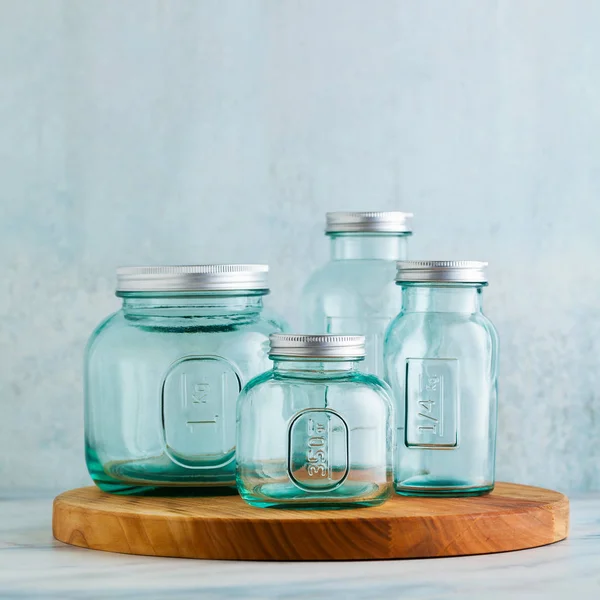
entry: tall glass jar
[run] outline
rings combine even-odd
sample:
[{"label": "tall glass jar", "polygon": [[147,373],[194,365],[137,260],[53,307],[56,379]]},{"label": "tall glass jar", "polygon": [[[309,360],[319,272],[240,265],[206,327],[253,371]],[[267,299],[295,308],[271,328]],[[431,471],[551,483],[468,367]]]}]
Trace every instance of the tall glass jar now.
[{"label": "tall glass jar", "polygon": [[482,311],[482,291],[487,282],[484,263],[469,261],[400,261],[398,265],[396,281],[403,288],[402,309],[387,331],[385,343],[386,376],[393,390],[396,405],[397,453],[395,464],[395,486],[398,493],[406,495],[441,496],[477,495],[490,491],[494,487],[497,408],[498,338],[495,328]]},{"label": "tall glass jar", "polygon": [[304,287],[303,296],[304,328],[308,331],[317,333],[365,335],[367,340],[367,355],[362,369],[383,378],[383,340],[386,327],[397,312],[402,292],[393,283],[396,261],[406,259],[408,239],[412,233],[411,222],[412,214],[400,212],[336,212],[327,214],[326,234],[331,238],[331,260],[313,274]]},{"label": "tall glass jar", "polygon": [[271,336],[271,357],[275,363],[272,369],[249,382],[240,395],[238,403],[237,432],[237,485],[242,498],[254,506],[292,506],[320,508],[350,506],[370,506],[380,504],[392,494],[393,423],[392,406],[388,386],[376,377],[358,371],[359,363],[365,358],[364,336],[296,335],[275,334]]},{"label": "tall glass jar", "polygon": [[124,299],[122,308],[99,325],[90,338],[85,355],[85,434],[87,466],[93,480],[103,490],[116,493],[140,493],[158,488],[209,487],[235,485],[235,418],[238,393],[247,380],[271,367],[268,355],[268,336],[283,329],[282,322],[264,317],[263,298],[268,292],[267,275],[268,267],[260,265],[206,265],[202,266],[131,267],[118,269],[117,295]]}]

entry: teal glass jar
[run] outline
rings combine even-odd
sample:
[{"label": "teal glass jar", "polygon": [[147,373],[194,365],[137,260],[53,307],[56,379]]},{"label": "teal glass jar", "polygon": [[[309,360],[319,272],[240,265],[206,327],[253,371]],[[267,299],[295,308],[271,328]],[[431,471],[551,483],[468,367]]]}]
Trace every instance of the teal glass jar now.
[{"label": "teal glass jar", "polygon": [[357,370],[365,355],[364,336],[298,335],[275,334],[271,336],[271,357],[274,362],[273,369],[253,379],[243,389],[238,402],[237,431],[237,485],[242,498],[252,505],[263,507],[295,507],[316,508],[380,505],[392,494],[393,424],[392,405],[388,386],[376,377]]},{"label": "teal glass jar", "polygon": [[201,266],[147,267],[120,268],[117,273],[117,295],[124,299],[122,308],[99,325],[91,336],[85,354],[85,430],[86,462],[92,479],[104,491],[127,494],[148,492],[157,488],[218,487],[235,485],[235,426],[237,397],[244,383],[272,366],[268,356],[268,336],[282,330],[284,323],[263,313],[263,296],[268,293],[267,275],[268,267],[260,265],[206,265]]},{"label": "teal glass jar", "polygon": [[400,261],[398,265],[396,281],[403,289],[401,312],[390,325],[385,340],[386,377],[392,388],[396,404],[397,450],[395,465],[395,489],[403,495],[442,496],[480,495],[494,488],[497,410],[498,338],[495,328],[482,311],[482,290],[487,284],[486,263],[467,261]]},{"label": "teal glass jar", "polygon": [[386,328],[397,312],[401,299],[401,290],[393,284],[397,261],[407,258],[407,242],[412,233],[411,220],[413,214],[400,212],[336,212],[327,214],[326,234],[331,238],[331,259],[310,277],[304,288],[302,304],[305,330],[317,333],[338,334],[359,334],[367,336],[367,355],[362,369],[383,378],[383,341]]}]

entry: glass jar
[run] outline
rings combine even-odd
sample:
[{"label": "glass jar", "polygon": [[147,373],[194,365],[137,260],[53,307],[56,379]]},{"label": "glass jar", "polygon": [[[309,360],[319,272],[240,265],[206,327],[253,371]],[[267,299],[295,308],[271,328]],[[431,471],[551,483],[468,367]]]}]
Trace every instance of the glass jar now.
[{"label": "glass jar", "polygon": [[364,336],[298,335],[275,334],[271,336],[271,357],[274,362],[273,369],[249,382],[239,396],[237,422],[237,485],[242,498],[252,505],[263,507],[276,506],[324,508],[350,506],[373,506],[381,503],[392,494],[393,422],[392,405],[388,386],[376,377],[359,371],[358,364],[365,358]]},{"label": "glass jar", "polygon": [[303,295],[304,326],[307,331],[318,333],[341,334],[360,334],[366,336],[367,356],[362,368],[367,372],[383,377],[383,341],[386,328],[396,314],[401,300],[401,290],[393,284],[397,261],[406,258],[408,239],[412,232],[410,221],[413,214],[400,212],[336,212],[327,214],[326,234],[331,238],[331,259],[311,276],[304,288]]},{"label": "glass jar", "polygon": [[268,356],[268,335],[283,330],[283,323],[263,315],[263,296],[268,293],[267,265],[207,265],[203,266],[145,267],[120,268],[117,273],[117,295],[124,299],[122,308],[99,325],[91,336],[85,354],[85,427],[86,461],[92,479],[103,490],[116,493],[140,493],[159,488],[233,486],[235,482],[235,421],[237,396],[244,383],[272,366]]},{"label": "glass jar", "polygon": [[492,490],[494,485],[497,409],[498,337],[494,326],[482,312],[482,291],[487,282],[485,271],[487,263],[467,261],[400,261],[398,265],[396,281],[403,288],[401,312],[390,325],[385,340],[386,377],[392,388],[395,400],[398,447],[395,464],[395,488],[398,493],[406,495],[439,496],[478,495]]}]

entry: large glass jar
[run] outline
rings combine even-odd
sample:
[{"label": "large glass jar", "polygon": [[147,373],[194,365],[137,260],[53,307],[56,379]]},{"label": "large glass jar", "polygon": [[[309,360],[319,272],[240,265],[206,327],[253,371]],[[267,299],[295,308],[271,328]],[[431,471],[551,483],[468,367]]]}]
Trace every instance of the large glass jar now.
[{"label": "large glass jar", "polygon": [[304,327],[306,331],[317,333],[365,335],[367,340],[367,355],[362,369],[383,378],[383,341],[386,328],[391,320],[397,313],[402,291],[394,284],[395,262],[406,258],[408,239],[412,233],[410,213],[396,212],[335,212],[327,214],[326,234],[331,238],[331,259],[312,275],[304,287],[303,296]]},{"label": "large glass jar", "polygon": [[254,506],[293,506],[323,508],[349,506],[370,506],[380,504],[392,494],[393,422],[392,405],[388,386],[376,377],[357,370],[365,352],[364,336],[295,335],[277,334],[271,336],[271,357],[274,362],[273,369],[249,382],[240,395],[238,403],[237,432],[237,485],[242,498]]},{"label": "large glass jar", "polygon": [[268,355],[268,335],[282,330],[282,323],[263,314],[263,296],[268,293],[267,275],[268,267],[260,265],[207,265],[203,266],[135,267],[118,269],[117,293],[123,300],[122,308],[99,325],[90,337],[85,356],[85,434],[87,466],[93,480],[103,490],[116,493],[140,493],[157,488],[180,488],[192,486],[235,486],[235,424],[237,395],[246,381],[271,367]]},{"label": "large glass jar", "polygon": [[395,464],[395,488],[399,494],[446,496],[477,495],[490,491],[494,487],[497,408],[498,338],[494,326],[482,312],[482,291],[487,282],[485,271],[486,263],[467,261],[400,261],[398,265],[396,282],[403,287],[402,310],[387,330],[385,345],[386,376],[393,390],[396,405],[397,453]]}]

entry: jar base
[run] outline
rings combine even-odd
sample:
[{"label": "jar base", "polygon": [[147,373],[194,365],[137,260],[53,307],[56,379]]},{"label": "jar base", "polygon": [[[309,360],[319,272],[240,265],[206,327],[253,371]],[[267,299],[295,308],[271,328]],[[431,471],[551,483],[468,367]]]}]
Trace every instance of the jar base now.
[{"label": "jar base", "polygon": [[242,498],[250,505],[263,508],[322,510],[368,507],[380,505],[390,497],[392,492],[390,488],[376,484],[367,484],[363,482],[347,483],[327,493],[310,495],[291,483],[274,483],[260,484],[254,487],[251,492],[242,484],[238,486]]},{"label": "jar base", "polygon": [[239,495],[235,487],[210,487],[206,486],[194,487],[172,486],[141,486],[110,483],[94,480],[95,485],[101,490],[105,492],[117,495],[128,495],[151,496],[162,497],[171,496],[183,497],[228,496]]},{"label": "jar base", "polygon": [[395,489],[396,493],[403,496],[422,497],[463,497],[484,495],[490,492],[495,488],[493,483],[480,484],[482,483],[472,484],[463,480],[434,479],[430,479],[422,477],[415,477],[395,484]]},{"label": "jar base", "polygon": [[102,491],[119,495],[153,495],[172,496],[233,495],[238,493],[235,488],[234,465],[227,465],[228,469],[201,475],[191,469],[172,463],[166,455],[142,460],[120,461],[113,461],[103,466],[99,460],[96,452],[87,447],[86,460],[89,473],[93,481]]}]

